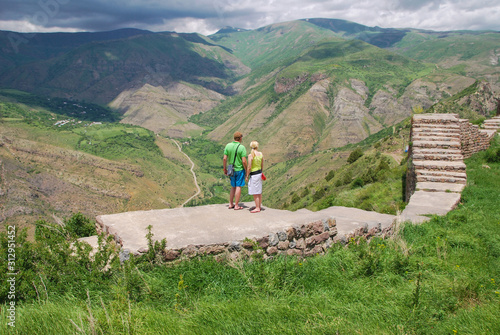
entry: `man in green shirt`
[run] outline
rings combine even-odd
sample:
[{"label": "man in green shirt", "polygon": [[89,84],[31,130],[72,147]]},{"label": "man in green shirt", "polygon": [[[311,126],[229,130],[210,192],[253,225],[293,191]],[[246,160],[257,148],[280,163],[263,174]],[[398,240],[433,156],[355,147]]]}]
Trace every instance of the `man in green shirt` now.
[{"label": "man in green shirt", "polygon": [[224,150],[223,166],[225,176],[228,173],[227,166],[234,163],[234,174],[230,177],[231,187],[229,202],[229,209],[239,210],[243,208],[239,204],[241,193],[241,189],[245,184],[245,180],[247,165],[246,155],[247,155],[245,146],[241,145],[243,136],[240,132],[234,132],[234,141],[227,144]]}]

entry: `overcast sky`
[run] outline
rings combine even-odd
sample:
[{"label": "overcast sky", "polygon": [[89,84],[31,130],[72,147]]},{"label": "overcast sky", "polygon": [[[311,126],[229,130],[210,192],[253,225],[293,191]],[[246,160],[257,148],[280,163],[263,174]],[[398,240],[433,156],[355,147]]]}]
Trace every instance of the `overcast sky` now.
[{"label": "overcast sky", "polygon": [[197,32],[206,35],[213,33],[222,27],[229,26],[250,29],[258,28],[269,24],[304,18],[331,18],[348,20],[371,27],[376,26],[387,28],[415,28],[435,30],[491,30],[500,31],[500,0],[494,0],[303,0],[185,0],[181,1],[175,0],[0,0],[0,30],[8,30],[20,32],[46,32],[105,31],[130,27],[158,31]]}]

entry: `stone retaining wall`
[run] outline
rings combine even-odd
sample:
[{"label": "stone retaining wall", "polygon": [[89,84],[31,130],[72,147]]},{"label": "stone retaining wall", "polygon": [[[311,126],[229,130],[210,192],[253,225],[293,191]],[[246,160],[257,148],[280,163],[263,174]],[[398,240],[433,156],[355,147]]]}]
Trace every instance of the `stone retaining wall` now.
[{"label": "stone retaining wall", "polygon": [[[334,217],[329,219],[316,221],[306,224],[293,226],[288,229],[257,238],[248,239],[227,243],[207,245],[190,245],[181,249],[169,249],[165,250],[164,259],[167,261],[173,261],[179,259],[189,259],[197,256],[212,255],[219,259],[237,259],[243,257],[251,257],[260,256],[266,259],[279,255],[294,255],[306,257],[324,253],[335,243],[340,243],[344,245],[350,242],[352,238],[360,237],[368,240],[375,236],[380,236],[385,237],[391,234],[392,226],[382,230],[379,225],[369,229],[367,223],[349,234],[339,236]],[[140,250],[146,253],[147,250]]]},{"label": "stone retaining wall", "polygon": [[474,154],[480,151],[488,149],[492,136],[486,132],[479,129],[479,126],[471,124],[467,119],[460,119],[460,129],[462,152],[464,158],[469,158]]}]

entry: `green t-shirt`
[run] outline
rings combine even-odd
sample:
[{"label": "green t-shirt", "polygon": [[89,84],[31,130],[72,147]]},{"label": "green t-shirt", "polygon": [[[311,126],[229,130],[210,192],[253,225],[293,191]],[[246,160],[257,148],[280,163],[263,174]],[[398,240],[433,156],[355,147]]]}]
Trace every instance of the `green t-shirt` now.
[{"label": "green t-shirt", "polygon": [[[224,155],[228,156],[227,160],[227,164],[233,164],[236,149],[240,143],[236,141],[231,142],[233,143],[228,143],[225,148],[224,151]],[[246,149],[244,145],[240,145],[238,149],[238,151],[234,165],[234,169],[235,171],[239,171],[243,170],[242,157],[246,157],[247,154]]]}]

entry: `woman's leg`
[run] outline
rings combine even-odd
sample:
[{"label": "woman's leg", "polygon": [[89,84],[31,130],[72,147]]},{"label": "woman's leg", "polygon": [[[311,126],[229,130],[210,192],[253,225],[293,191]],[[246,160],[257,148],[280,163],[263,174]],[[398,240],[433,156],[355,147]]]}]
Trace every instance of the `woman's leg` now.
[{"label": "woman's leg", "polygon": [[262,211],[261,210],[262,194],[257,194],[253,196],[255,197],[254,198],[255,204],[256,205],[255,209],[250,212],[255,213]]}]

